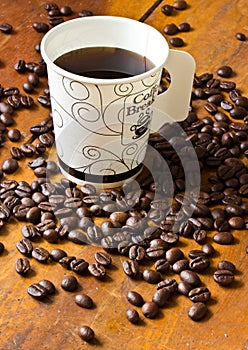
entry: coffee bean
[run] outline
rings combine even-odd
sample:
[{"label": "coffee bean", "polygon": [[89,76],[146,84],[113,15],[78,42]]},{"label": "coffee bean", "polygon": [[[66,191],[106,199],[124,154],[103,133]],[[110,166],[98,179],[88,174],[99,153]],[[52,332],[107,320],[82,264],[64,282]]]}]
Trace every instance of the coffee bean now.
[{"label": "coffee bean", "polygon": [[17,273],[22,275],[26,275],[30,272],[31,268],[29,260],[26,258],[20,258],[16,260],[15,268]]},{"label": "coffee bean", "polygon": [[176,47],[180,47],[184,46],[184,42],[182,38],[178,37],[174,37],[169,40],[169,41],[172,46]]},{"label": "coffee bean", "polygon": [[47,289],[38,283],[34,283],[30,285],[27,290],[28,294],[34,298],[40,300],[44,299],[47,295]]},{"label": "coffee bean", "polygon": [[93,305],[93,300],[88,295],[84,294],[77,294],[75,297],[75,303],[79,306],[87,309],[91,309]]},{"label": "coffee bean", "polygon": [[32,240],[38,237],[39,237],[38,232],[35,226],[33,225],[24,225],[21,230],[22,234],[24,237],[25,238]]},{"label": "coffee bean", "polygon": [[143,272],[143,279],[147,282],[152,284],[156,284],[161,281],[161,277],[160,273],[151,269],[145,269]]},{"label": "coffee bean", "polygon": [[16,159],[10,158],[11,159],[7,159],[3,162],[2,167],[2,171],[7,174],[11,174],[15,172],[19,167],[18,161]]},{"label": "coffee bean", "polygon": [[147,318],[153,319],[154,318],[158,315],[159,311],[159,309],[156,303],[152,301],[153,302],[148,302],[144,303],[142,307],[142,311],[143,315]]},{"label": "coffee bean", "polygon": [[57,248],[56,249],[52,249],[49,254],[49,257],[54,261],[59,262],[59,260],[66,256],[67,256],[67,254],[64,250]]},{"label": "coffee bean", "polygon": [[198,287],[201,282],[200,278],[199,277],[196,272],[189,270],[183,270],[182,272],[181,270],[180,276],[181,280],[186,282],[190,284],[190,285],[194,287]]},{"label": "coffee bean", "polygon": [[211,256],[215,253],[215,249],[214,248],[211,244],[207,243],[202,246],[202,250],[206,255],[207,256]]},{"label": "coffee bean", "polygon": [[185,10],[187,7],[188,6],[186,1],[184,0],[178,0],[173,3],[173,7],[177,10]]},{"label": "coffee bean", "polygon": [[232,75],[233,71],[231,67],[229,66],[221,66],[219,69],[218,67],[217,74],[222,77],[228,78]]},{"label": "coffee bean", "polygon": [[154,293],[152,297],[152,301],[156,303],[159,306],[157,307],[161,307],[165,306],[171,294],[166,288],[161,288]]},{"label": "coffee bean", "polygon": [[71,268],[71,264],[75,259],[76,261],[76,257],[74,256],[70,256],[66,255],[64,256],[58,261],[62,267],[68,270],[72,269]]},{"label": "coffee bean", "polygon": [[190,24],[186,22],[182,22],[184,23],[180,23],[177,28],[179,28],[177,29],[181,32],[189,32],[191,28]]},{"label": "coffee bean", "polygon": [[83,259],[72,259],[72,261],[70,263],[70,269],[80,275],[84,274],[87,269],[88,269],[89,265],[90,264]]},{"label": "coffee bean", "polygon": [[83,244],[87,243],[87,238],[84,232],[78,229],[74,229],[76,230],[71,230],[68,234],[68,240],[72,241],[74,243],[82,245]]},{"label": "coffee bean", "polygon": [[137,324],[139,322],[140,318],[139,319],[139,314],[136,310],[132,309],[128,309],[126,312],[126,317],[128,321],[134,324]]},{"label": "coffee bean", "polygon": [[236,39],[242,41],[246,41],[246,37],[244,33],[241,33],[239,32],[235,34]]},{"label": "coffee bean", "polygon": [[189,268],[189,263],[187,259],[179,259],[181,260],[177,260],[172,266],[172,268],[173,272],[174,272],[179,274],[181,271],[186,270]]},{"label": "coffee bean", "polygon": [[161,289],[165,289],[169,291],[171,293],[175,293],[177,290],[177,285],[178,285],[176,280],[172,278],[166,278],[166,279],[162,281],[157,284],[157,290]]},{"label": "coffee bean", "polygon": [[184,254],[183,251],[176,247],[173,247],[166,251],[166,255],[165,256],[167,261],[172,265],[177,261],[182,259],[184,258]]},{"label": "coffee bean", "polygon": [[163,13],[167,16],[168,16],[172,15],[173,11],[173,6],[166,4],[167,5],[163,5],[161,8],[162,13]]},{"label": "coffee bean", "polygon": [[196,302],[196,303],[192,305],[188,311],[188,315],[192,320],[197,321],[202,320],[200,319],[204,318],[207,313],[207,308],[205,304],[201,302]]},{"label": "coffee bean", "polygon": [[164,273],[169,270],[170,266],[170,263],[165,259],[160,259],[156,261],[154,265],[156,271],[161,272],[159,273]]},{"label": "coffee bean", "polygon": [[98,263],[92,263],[94,264],[89,264],[88,269],[91,275],[98,279],[103,279],[106,275],[106,271],[104,267],[105,266],[103,266]]},{"label": "coffee bean", "polygon": [[173,35],[177,33],[178,31],[178,30],[177,26],[173,23],[169,24],[167,24],[164,28],[164,33],[168,35]]},{"label": "coffee bean", "polygon": [[21,134],[20,130],[16,129],[10,129],[7,134],[9,140],[13,142],[16,142],[20,140]]},{"label": "coffee bean", "polygon": [[25,255],[31,255],[31,254],[33,250],[33,246],[30,240],[25,238],[17,242],[16,247],[20,253],[21,253]]},{"label": "coffee bean", "polygon": [[219,261],[217,266],[218,270],[228,270],[234,273],[236,270],[236,269],[235,265],[231,262],[226,260],[221,260],[223,261]]},{"label": "coffee bean", "polygon": [[213,238],[214,242],[215,242],[221,245],[225,245],[232,244],[234,240],[234,235],[233,237],[232,233],[227,231],[228,232],[221,232],[214,235]]},{"label": "coffee bean", "polygon": [[124,260],[122,264],[124,273],[131,278],[135,278],[139,272],[139,266],[136,260]]},{"label": "coffee bean", "polygon": [[5,34],[10,34],[12,32],[13,28],[11,24],[7,23],[0,23],[0,31]]},{"label": "coffee bean", "polygon": [[180,282],[178,284],[178,292],[183,295],[188,296],[189,293],[192,288],[192,286],[188,283],[184,281]]},{"label": "coffee bean", "polygon": [[60,13],[64,16],[68,16],[72,15],[72,10],[70,6],[62,6],[60,9]]},{"label": "coffee bean", "polygon": [[110,265],[112,263],[112,259],[111,256],[103,252],[96,252],[94,255],[94,257],[97,263],[101,265],[106,267]]},{"label": "coffee bean", "polygon": [[234,273],[232,271],[228,270],[219,270],[215,271],[213,276],[215,283],[216,281],[219,285],[224,286],[231,284],[234,280]]},{"label": "coffee bean", "polygon": [[79,17],[84,17],[93,16],[93,12],[89,10],[82,10],[78,13]]},{"label": "coffee bean", "polygon": [[49,257],[49,253],[45,248],[39,247],[35,247],[32,251],[32,257],[38,261],[38,262],[42,263],[46,263],[48,261]]},{"label": "coffee bean", "polygon": [[194,271],[199,272],[203,271],[209,267],[210,266],[210,262],[208,258],[204,256],[199,256],[195,258],[189,263],[189,268]]},{"label": "coffee bean", "polygon": [[206,287],[199,287],[197,288],[191,289],[188,295],[191,301],[196,302],[201,302],[205,303],[209,301],[211,294],[208,288]]},{"label": "coffee bean", "polygon": [[40,287],[41,286],[45,288],[48,295],[49,294],[55,294],[56,289],[54,285],[51,281],[44,279],[42,281],[41,279],[38,283]]},{"label": "coffee bean", "polygon": [[87,342],[88,342],[92,341],[95,335],[93,329],[88,326],[83,326],[79,327],[78,333],[81,339]]},{"label": "coffee bean", "polygon": [[127,295],[127,299],[132,305],[136,306],[141,307],[144,303],[143,297],[138,293],[134,291],[129,291]]},{"label": "coffee bean", "polygon": [[78,287],[78,282],[76,278],[72,275],[67,275],[69,276],[66,276],[62,279],[61,283],[61,287],[65,290],[71,292],[75,291]]},{"label": "coffee bean", "polygon": [[32,25],[35,30],[40,33],[45,33],[49,30],[49,26],[46,23],[42,22],[34,22],[33,25]]}]

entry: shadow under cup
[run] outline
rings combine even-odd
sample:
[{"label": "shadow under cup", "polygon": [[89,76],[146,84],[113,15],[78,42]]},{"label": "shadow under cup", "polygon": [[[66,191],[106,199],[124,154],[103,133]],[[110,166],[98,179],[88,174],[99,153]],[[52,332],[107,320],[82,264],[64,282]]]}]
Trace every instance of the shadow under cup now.
[{"label": "shadow under cup", "polygon": [[[154,113],[153,104],[156,98],[161,77],[162,69],[168,55],[168,44],[162,35],[152,27],[134,20],[121,17],[101,16],[82,18],[68,21],[51,29],[44,37],[41,44],[41,52],[47,66],[58,161],[63,175],[77,184],[92,183],[99,187],[116,187],[133,178],[140,173],[146,152],[152,117]],[[92,77],[76,74],[60,67],[53,62],[68,52],[86,48],[104,48],[112,48],[115,52],[116,48],[137,54],[143,58],[147,58],[152,64],[151,69],[123,78],[110,78]]]}]

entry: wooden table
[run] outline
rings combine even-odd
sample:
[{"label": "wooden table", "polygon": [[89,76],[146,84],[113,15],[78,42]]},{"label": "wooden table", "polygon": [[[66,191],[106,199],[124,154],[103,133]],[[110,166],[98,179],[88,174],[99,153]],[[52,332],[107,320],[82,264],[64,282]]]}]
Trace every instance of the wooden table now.
[{"label": "wooden table", "polygon": [[[125,311],[130,306],[126,299],[127,291],[134,290],[140,292],[146,300],[150,300],[155,289],[154,285],[131,279],[124,275],[122,268],[123,257],[118,255],[113,256],[113,267],[109,269],[107,281],[99,281],[90,276],[78,277],[81,291],[91,296],[96,306],[90,310],[79,308],[74,301],[75,293],[64,292],[60,285],[62,278],[70,273],[57,264],[50,263],[43,265],[31,259],[32,273],[27,277],[22,277],[15,272],[15,260],[21,256],[14,244],[22,238],[21,231],[23,224],[12,220],[0,231],[0,241],[4,243],[6,249],[0,258],[0,350],[26,350],[43,349],[54,350],[65,349],[72,350],[102,348],[107,350],[130,349],[202,350],[206,349],[231,350],[248,350],[247,278],[248,258],[244,248],[248,245],[247,230],[234,231],[235,243],[229,246],[219,246],[213,242],[217,252],[212,259],[210,272],[202,275],[203,282],[211,289],[212,297],[208,305],[209,313],[201,322],[193,322],[186,313],[193,302],[180,295],[160,311],[160,316],[154,320],[145,319],[142,315],[140,325],[132,325],[125,319]],[[236,32],[243,32],[248,36],[248,9],[246,0],[218,0],[214,1],[194,0],[188,1],[189,5],[185,11],[175,11],[172,17],[166,17],[161,11],[161,7],[168,2],[151,0],[135,1],[122,0],[76,1],[67,1],[57,0],[58,6],[70,5],[74,12],[72,17],[76,17],[81,9],[90,10],[96,15],[119,15],[136,19],[145,18],[145,22],[162,32],[165,24],[189,22],[192,28],[191,32],[180,34],[186,44],[182,49],[192,54],[196,61],[196,73],[215,72],[220,65],[230,65],[235,73],[234,80],[244,96],[248,94],[248,82],[247,65],[248,49],[247,42],[238,41],[235,37]],[[0,32],[0,83],[5,87],[14,85],[21,89],[26,77],[17,73],[13,68],[17,60],[22,59],[29,62],[38,62],[41,56],[34,50],[34,46],[41,41],[42,35],[34,31],[31,24],[36,21],[47,21],[47,15],[44,9],[45,0],[13,1],[2,0],[0,4],[0,23],[7,22],[13,24],[14,32],[8,35]],[[36,102],[35,107],[29,110],[23,109],[14,113],[15,124],[22,132],[21,144],[30,139],[29,128],[47,117],[49,112]],[[220,259],[230,260],[237,266],[234,285],[226,288],[221,287],[214,282],[211,274]],[[57,292],[49,303],[34,300],[26,292],[28,286],[44,278],[49,279],[55,284]],[[68,254],[84,258],[90,262],[94,262],[94,252],[100,248],[89,246],[79,246],[68,241],[53,245],[43,241],[39,244],[50,250],[55,246],[66,250]],[[4,176],[5,179],[27,180],[30,184],[35,178],[25,161],[20,161],[21,168],[13,175]],[[78,336],[78,327],[84,324],[91,326],[95,330],[96,340],[91,344],[84,343]],[[187,250],[200,247],[192,240],[181,238],[181,248]],[[7,140],[1,151],[1,165],[9,153],[9,149],[13,144]],[[47,85],[46,79],[41,77],[41,83],[32,96],[36,100],[38,96]],[[207,114],[202,108],[198,113],[203,117]],[[210,232],[210,238],[215,233]],[[174,276],[178,281],[180,276]]]}]

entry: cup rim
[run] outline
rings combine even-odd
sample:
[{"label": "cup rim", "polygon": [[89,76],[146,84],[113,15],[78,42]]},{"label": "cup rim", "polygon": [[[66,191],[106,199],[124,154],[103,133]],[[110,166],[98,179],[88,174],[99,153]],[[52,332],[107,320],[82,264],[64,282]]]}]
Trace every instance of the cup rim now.
[{"label": "cup rim", "polygon": [[[143,22],[140,22],[137,20],[125,17],[115,16],[108,16],[100,15],[98,16],[90,16],[81,18],[77,18],[66,21],[50,29],[44,36],[41,41],[40,49],[42,57],[47,65],[54,71],[60,75],[70,79],[75,80],[86,83],[97,84],[102,85],[121,84],[130,83],[139,80],[141,80],[154,75],[161,69],[162,69],[168,57],[169,53],[169,48],[168,43],[164,36],[155,28]],[[124,78],[109,79],[99,78],[92,78],[75,74],[68,71],[58,66],[51,60],[46,51],[46,45],[48,40],[50,36],[60,30],[60,29],[69,25],[73,22],[92,22],[100,20],[108,20],[117,21],[134,22],[139,25],[149,28],[149,30],[154,32],[156,35],[160,36],[164,43],[167,49],[167,53],[165,58],[162,63],[143,73],[135,75],[130,77]]]}]

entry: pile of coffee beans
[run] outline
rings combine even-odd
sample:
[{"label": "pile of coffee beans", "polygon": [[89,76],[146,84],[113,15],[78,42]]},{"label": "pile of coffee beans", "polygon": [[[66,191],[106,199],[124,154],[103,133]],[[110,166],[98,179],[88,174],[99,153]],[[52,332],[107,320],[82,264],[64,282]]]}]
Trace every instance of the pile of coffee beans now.
[{"label": "pile of coffee beans", "polygon": [[[135,325],[140,322],[139,308],[144,316],[152,319],[158,316],[161,308],[169,304],[173,295],[183,294],[194,303],[188,311],[189,318],[197,322],[208,314],[207,304],[211,297],[211,291],[203,284],[204,273],[211,271],[211,258],[216,253],[211,241],[218,245],[232,245],[235,241],[233,230],[247,229],[248,198],[248,98],[242,95],[231,79],[234,75],[231,66],[218,67],[215,73],[207,72],[194,77],[191,110],[185,120],[179,123],[180,134],[174,124],[165,124],[159,132],[150,135],[149,145],[157,151],[158,157],[150,157],[152,173],[146,168],[138,179],[125,184],[120,188],[98,191],[93,185],[87,184],[80,186],[62,177],[56,162],[48,159],[48,154],[54,142],[53,125],[49,89],[44,89],[43,94],[38,97],[38,103],[50,111],[46,119],[30,128],[30,142],[10,148],[10,157],[3,162],[1,174],[3,178],[0,184],[0,228],[4,227],[11,218],[24,223],[21,232],[22,238],[15,245],[22,256],[16,260],[16,273],[27,277],[32,269],[31,262],[33,258],[41,264],[56,262],[70,273],[61,280],[61,288],[68,292],[77,291],[80,282],[76,276],[87,274],[103,282],[112,263],[111,253],[123,255],[123,275],[155,285],[154,293],[148,301],[135,291],[128,291],[127,300],[133,307],[126,310],[126,319]],[[6,130],[14,123],[14,114],[21,108],[32,108],[35,102],[31,96],[21,94],[19,88],[13,86],[5,88],[0,85],[0,145],[4,146],[5,134],[11,143],[21,140],[21,132],[17,129]],[[41,246],[44,240],[52,244],[68,240],[78,245],[93,244],[103,248],[94,255],[95,263],[90,263],[81,258],[69,255],[62,249],[54,248],[49,251]],[[42,59],[37,63],[19,60],[13,68],[20,74],[28,73],[27,80],[23,85],[24,91],[30,94],[39,86],[40,78],[46,77],[46,65]],[[34,23],[33,28],[37,31],[43,33],[64,20],[64,16],[71,16],[72,10],[67,6],[60,8],[55,4],[47,4],[45,8],[49,16],[49,23]],[[228,287],[235,279],[236,266],[230,261],[220,260],[213,275],[213,281],[223,287]],[[57,290],[51,281],[43,280],[30,286],[26,292],[34,298],[44,301]],[[28,165],[28,171],[32,171],[36,178],[31,184],[24,180],[18,182],[8,176],[19,169],[19,161]],[[168,196],[166,179],[161,174],[161,159],[168,164],[174,187],[173,199]],[[203,172],[199,194],[193,190],[186,193],[186,178],[190,171],[192,184],[199,169]],[[86,294],[77,294],[74,301],[79,307],[92,308],[94,301]],[[191,29],[187,22],[179,25],[171,24],[166,26],[166,34],[171,35]],[[176,1],[173,6],[165,5],[161,10],[168,16],[175,10],[184,10],[187,6],[186,1]],[[179,248],[180,237],[192,239],[199,245],[199,249],[189,250]],[[79,336],[86,341],[94,339],[94,331],[86,325],[79,327]],[[200,119],[194,109],[195,103],[201,103],[201,110],[208,115]],[[82,17],[94,15],[90,11],[82,10],[78,15]],[[168,73],[161,82],[161,90],[170,80]],[[181,158],[188,159],[188,170],[183,167]],[[6,33],[10,25],[2,24],[0,30]],[[192,162],[191,151],[196,154],[197,162]],[[0,254],[4,252],[4,245],[0,242]],[[97,226],[95,218],[101,218],[101,224]]]}]

